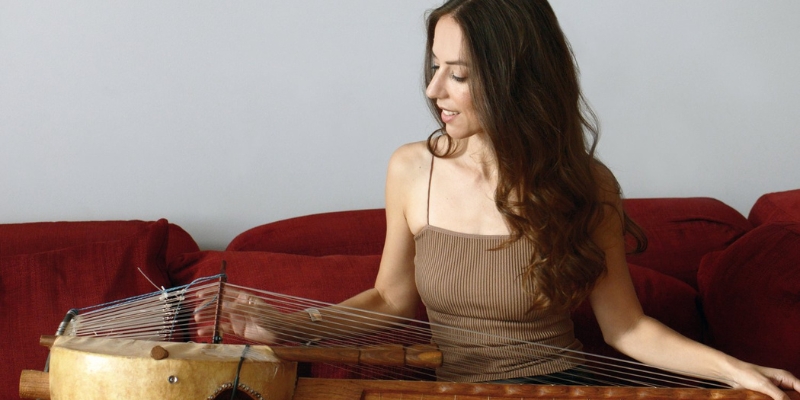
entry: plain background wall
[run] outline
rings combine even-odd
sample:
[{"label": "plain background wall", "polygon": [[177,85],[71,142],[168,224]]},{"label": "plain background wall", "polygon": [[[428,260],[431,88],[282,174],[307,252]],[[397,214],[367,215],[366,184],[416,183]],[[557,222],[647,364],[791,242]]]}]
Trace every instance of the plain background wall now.
[{"label": "plain background wall", "polygon": [[[423,100],[421,81],[424,11],[441,3],[435,0],[150,1],[0,1],[0,222],[106,219],[153,219],[165,217],[187,229],[204,248],[223,248],[236,234],[259,224],[305,214],[348,209],[382,207],[385,168],[392,151],[402,143],[424,139],[435,127]],[[761,193],[800,188],[800,143],[797,111],[800,107],[800,23],[800,2],[789,0],[651,0],[553,0],[553,4],[580,64],[585,94],[599,116],[602,132],[598,154],[616,173],[628,197],[706,196],[719,198],[745,214]]]}]

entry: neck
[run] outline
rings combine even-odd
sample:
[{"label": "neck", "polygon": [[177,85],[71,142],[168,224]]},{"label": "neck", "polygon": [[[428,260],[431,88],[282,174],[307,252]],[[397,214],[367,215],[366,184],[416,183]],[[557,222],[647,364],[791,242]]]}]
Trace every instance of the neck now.
[{"label": "neck", "polygon": [[497,159],[493,147],[485,134],[478,134],[457,141],[457,149],[453,156],[462,160],[464,166],[475,171],[483,178],[490,180],[496,178],[497,168]]}]

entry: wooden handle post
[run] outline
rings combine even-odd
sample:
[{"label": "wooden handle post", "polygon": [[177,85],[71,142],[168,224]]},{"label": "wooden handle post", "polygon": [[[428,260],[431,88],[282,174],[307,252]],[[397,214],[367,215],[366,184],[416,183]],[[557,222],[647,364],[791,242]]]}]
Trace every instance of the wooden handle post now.
[{"label": "wooden handle post", "polygon": [[23,370],[20,375],[19,394],[21,399],[50,399],[49,374],[45,372],[32,370]]},{"label": "wooden handle post", "polygon": [[39,344],[44,347],[51,348],[56,340],[57,336],[53,335],[41,335],[40,338]]},{"label": "wooden handle post", "polygon": [[304,362],[316,362],[386,366],[400,366],[404,365],[420,367],[435,368],[441,366],[442,356],[435,346],[429,345],[415,345],[405,348],[400,345],[381,345],[377,346],[355,347],[304,347],[300,346],[284,347],[271,347],[276,356],[285,361]]},{"label": "wooden handle post", "polygon": [[406,348],[405,353],[405,363],[409,366],[431,368],[439,368],[442,364],[442,354],[435,345],[425,344],[421,344],[417,345],[412,345]]}]

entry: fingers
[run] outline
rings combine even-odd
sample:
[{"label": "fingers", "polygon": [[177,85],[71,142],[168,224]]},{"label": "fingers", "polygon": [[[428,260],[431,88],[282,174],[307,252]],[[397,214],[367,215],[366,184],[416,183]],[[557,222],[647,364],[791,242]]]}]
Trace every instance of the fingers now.
[{"label": "fingers", "polygon": [[[219,319],[219,330],[223,333],[231,334],[256,342],[271,344],[275,342],[277,335],[261,323],[274,317],[267,317],[279,313],[261,298],[246,291],[227,288],[224,293],[221,305]],[[209,290],[197,295],[204,300],[194,311],[194,320],[199,326],[196,333],[200,336],[209,336],[213,334],[213,324],[217,319],[217,293]]]},{"label": "fingers", "polygon": [[[785,370],[766,368],[762,368],[764,375],[768,377],[775,386],[784,389],[792,390],[800,394],[800,380],[791,373]],[[789,398],[785,393],[782,392],[785,400]]]},{"label": "fingers", "polygon": [[771,397],[775,400],[790,400],[787,394],[781,390],[776,386],[770,382],[764,382],[761,386],[757,388],[753,388],[754,390],[759,391],[766,394]]},{"label": "fingers", "polygon": [[[209,324],[201,326],[197,327],[197,335],[202,338],[205,337],[211,338],[214,333],[214,326]],[[220,323],[219,328],[220,332],[225,333],[234,333],[232,326],[228,323]]]},{"label": "fingers", "polygon": [[276,334],[272,331],[265,328],[257,324],[250,324],[245,327],[244,333],[244,337],[254,341],[266,344],[271,344],[275,343],[277,338]]},{"label": "fingers", "polygon": [[751,368],[745,368],[745,373],[739,383],[741,387],[757,391],[765,394],[776,400],[790,400],[790,397],[780,388],[789,389],[800,391],[800,383],[792,374],[787,371],[753,365],[749,365]]},{"label": "fingers", "polygon": [[773,378],[776,384],[780,387],[786,389],[791,389],[795,391],[800,392],[800,380],[791,373],[787,371],[783,370],[776,370]]}]

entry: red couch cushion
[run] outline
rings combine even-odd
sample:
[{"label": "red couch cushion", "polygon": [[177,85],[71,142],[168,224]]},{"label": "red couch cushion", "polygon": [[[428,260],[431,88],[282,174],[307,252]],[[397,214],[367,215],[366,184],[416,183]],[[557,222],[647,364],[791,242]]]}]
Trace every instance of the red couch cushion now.
[{"label": "red couch cushion", "polygon": [[790,221],[795,222],[800,222],[800,189],[773,193],[763,195],[756,201],[749,214],[748,219],[755,227],[769,222]]},{"label": "red couch cushion", "polygon": [[800,223],[781,222],[759,226],[725,250],[712,253],[703,258],[698,275],[704,310],[708,322],[710,341],[712,346],[743,360],[768,366],[786,369],[800,377],[800,298],[800,266],[797,262],[800,258]]},{"label": "red couch cushion", "polygon": [[[44,222],[9,224],[0,224],[0,256],[4,256],[35,253],[72,247],[100,241],[108,241],[121,239],[132,235],[148,226],[152,222],[136,220],[127,221],[74,221]],[[168,231],[169,238],[165,257],[168,261],[174,259],[177,255],[188,252],[195,252],[199,250],[198,246],[191,236],[180,226],[173,224],[169,224]]]},{"label": "red couch cushion", "polygon": [[19,378],[22,369],[41,370],[44,366],[48,350],[38,344],[40,335],[53,335],[68,309],[86,307],[157,290],[138,272],[139,267],[157,285],[169,286],[165,263],[168,225],[166,219],[145,224],[141,230],[128,237],[118,240],[93,243],[44,252],[0,257],[0,307],[3,313],[3,323],[0,327],[0,354],[4,355],[0,366],[0,398],[17,398]]},{"label": "red couch cushion", "polygon": [[195,279],[219,274],[222,261],[226,261],[228,283],[331,303],[337,303],[374,286],[380,261],[380,256],[374,255],[365,256],[337,255],[319,257],[299,255],[263,252],[202,251],[182,255],[169,272],[173,281],[177,285],[189,284]]},{"label": "red couch cushion", "polygon": [[335,212],[309,215],[278,221],[253,228],[238,235],[227,247],[228,251],[262,251],[319,256],[339,254],[346,255],[373,255],[382,253],[386,232],[385,209],[370,209]]},{"label": "red couch cushion", "polygon": [[697,289],[697,269],[703,256],[709,252],[725,248],[751,229],[751,225],[739,212],[717,200],[709,198],[666,198],[662,199],[627,199],[624,203],[625,208],[630,217],[643,228],[648,238],[648,248],[644,253],[629,255],[628,260],[632,263],[652,269],[677,278]]},{"label": "red couch cushion", "polygon": [[[696,290],[680,280],[651,269],[629,264],[629,267],[635,290],[646,315],[650,316],[686,336],[697,341],[703,341],[703,318],[701,314],[698,295]],[[614,357],[624,357],[620,353],[608,345],[603,340],[602,333],[588,301],[582,304],[572,314],[576,336],[584,345],[585,352]]]}]

